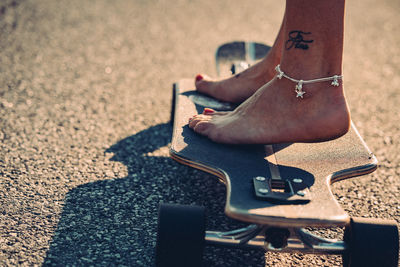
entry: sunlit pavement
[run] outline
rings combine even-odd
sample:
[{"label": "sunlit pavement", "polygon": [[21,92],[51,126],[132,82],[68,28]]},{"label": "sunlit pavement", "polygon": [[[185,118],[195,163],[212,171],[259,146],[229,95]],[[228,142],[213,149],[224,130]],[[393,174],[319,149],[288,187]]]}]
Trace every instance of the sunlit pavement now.
[{"label": "sunlit pavement", "polygon": [[[272,43],[279,27],[284,7],[282,1],[199,1],[138,1],[97,1],[3,0],[0,4],[0,257],[0,265],[118,265],[153,266],[158,203],[162,202],[201,205],[207,207],[208,229],[227,229],[241,225],[223,216],[224,188],[214,177],[177,164],[167,157],[171,130],[169,123],[172,83],[182,77],[194,77],[198,72],[215,74],[213,54],[219,44],[234,40],[251,40]],[[354,0],[347,3],[344,67],[345,86],[354,122],[381,164],[374,174],[333,185],[333,190],[342,206],[353,216],[400,219],[400,93],[400,36],[399,1]],[[204,256],[205,266],[261,266],[265,259],[271,266],[341,266],[341,258],[336,256],[270,254],[254,251],[207,248]],[[323,232],[328,237],[341,237],[341,228]]]}]

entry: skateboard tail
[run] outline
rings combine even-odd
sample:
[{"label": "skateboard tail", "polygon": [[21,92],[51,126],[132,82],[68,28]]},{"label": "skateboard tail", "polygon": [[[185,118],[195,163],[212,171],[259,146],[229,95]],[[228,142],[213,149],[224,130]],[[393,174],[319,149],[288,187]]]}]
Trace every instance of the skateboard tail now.
[{"label": "skateboard tail", "polygon": [[373,162],[369,164],[352,168],[347,169],[338,171],[329,176],[328,177],[329,184],[332,184],[340,181],[343,180],[355,177],[357,177],[369,174],[373,172],[377,169],[377,166],[378,162],[375,156],[372,157]]}]

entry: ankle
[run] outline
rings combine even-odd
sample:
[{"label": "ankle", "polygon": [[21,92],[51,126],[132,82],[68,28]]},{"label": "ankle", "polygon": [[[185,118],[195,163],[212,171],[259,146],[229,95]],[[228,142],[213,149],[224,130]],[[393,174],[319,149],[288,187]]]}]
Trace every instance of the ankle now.
[{"label": "ankle", "polygon": [[[314,79],[318,77],[323,77],[335,75],[341,75],[342,69],[343,45],[343,32],[337,31],[330,36],[318,37],[313,37],[314,34],[310,34],[308,38],[305,32],[303,37],[299,32],[298,34],[300,39],[304,38],[303,42],[296,43],[296,40],[289,39],[286,43],[292,44],[292,47],[284,47],[282,51],[282,57],[280,63],[283,70],[292,75],[301,75],[301,79]],[[293,48],[294,45],[304,46],[304,48]],[[305,41],[309,41],[311,43],[306,43]]]},{"label": "ankle", "polygon": [[[323,105],[330,103],[340,103],[347,104],[344,97],[343,82],[342,76],[337,74],[330,76],[323,77],[319,76],[309,80],[298,77],[294,78],[289,75],[281,69],[280,64],[276,68],[276,79],[285,83],[284,87],[292,89],[289,96],[292,97],[298,98],[299,101],[313,98],[317,102]],[[309,74],[309,72],[305,71],[304,72],[300,71],[302,75],[303,73]]]},{"label": "ankle", "polygon": [[283,57],[282,61],[280,65],[282,71],[289,76],[297,80],[311,80],[328,77],[331,77],[335,75],[342,76],[342,62],[341,58],[333,60],[329,60],[322,56],[318,57],[314,57],[306,58],[305,57],[299,58],[299,57],[291,59],[287,57]]}]

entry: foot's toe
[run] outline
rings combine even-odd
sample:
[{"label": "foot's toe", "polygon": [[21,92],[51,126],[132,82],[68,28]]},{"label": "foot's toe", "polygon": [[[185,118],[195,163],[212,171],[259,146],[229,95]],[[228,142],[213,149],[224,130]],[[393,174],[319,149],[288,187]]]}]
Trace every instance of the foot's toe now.
[{"label": "foot's toe", "polygon": [[210,87],[212,87],[214,83],[214,82],[209,76],[202,74],[198,74],[195,79],[195,85],[197,90],[204,93],[210,93],[208,92],[213,89]]},{"label": "foot's toe", "polygon": [[205,115],[215,116],[216,115],[225,115],[231,112],[232,111],[217,111],[213,109],[209,108],[206,108],[204,109],[202,114]]},{"label": "foot's toe", "polygon": [[195,81],[198,82],[204,79],[204,75],[202,74],[197,74],[195,78]]},{"label": "foot's toe", "polygon": [[202,114],[206,115],[210,115],[215,113],[217,112],[213,109],[209,108],[204,108],[204,109]]},{"label": "foot's toe", "polygon": [[196,125],[200,123],[201,122],[205,122],[210,120],[210,116],[201,114],[197,115],[195,115],[195,116],[189,119],[189,127],[193,129],[197,126]]},{"label": "foot's toe", "polygon": [[197,123],[193,129],[193,130],[199,134],[207,136],[209,134],[207,134],[210,128],[211,124],[207,121],[201,121]]}]

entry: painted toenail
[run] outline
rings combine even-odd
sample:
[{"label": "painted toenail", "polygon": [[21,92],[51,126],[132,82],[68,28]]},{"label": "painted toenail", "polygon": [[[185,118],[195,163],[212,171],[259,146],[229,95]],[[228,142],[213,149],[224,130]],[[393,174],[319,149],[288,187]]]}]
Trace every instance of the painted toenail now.
[{"label": "painted toenail", "polygon": [[196,77],[196,81],[199,81],[203,79],[204,77],[200,74],[199,73]]},{"label": "painted toenail", "polygon": [[203,114],[207,115],[208,114],[212,114],[216,111],[210,108],[204,108],[203,113]]}]

